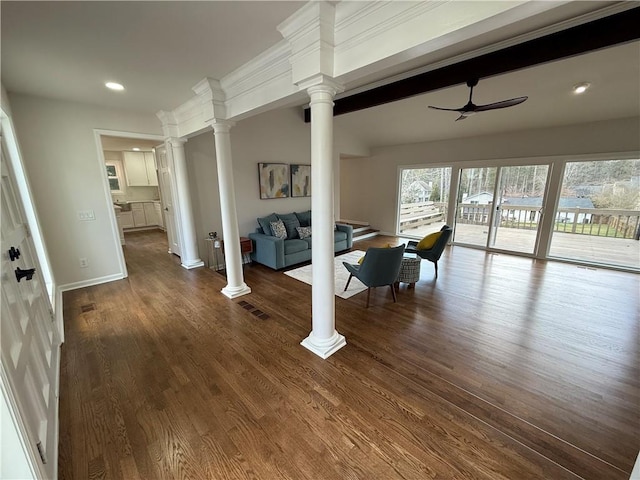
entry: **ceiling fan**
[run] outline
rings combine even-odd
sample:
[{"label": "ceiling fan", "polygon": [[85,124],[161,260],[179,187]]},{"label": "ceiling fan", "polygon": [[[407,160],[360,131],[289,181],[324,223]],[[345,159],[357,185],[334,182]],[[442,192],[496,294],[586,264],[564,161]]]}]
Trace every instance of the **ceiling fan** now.
[{"label": "ceiling fan", "polygon": [[433,106],[428,107],[432,109],[448,111],[455,111],[460,113],[460,116],[455,120],[457,121],[466,119],[467,117],[476,113],[486,111],[514,106],[524,102],[528,99],[528,96],[524,96],[501,101],[484,105],[475,105],[472,101],[473,89],[478,83],[478,79],[472,79],[467,81],[467,85],[470,89],[469,102],[461,108],[445,108]]}]

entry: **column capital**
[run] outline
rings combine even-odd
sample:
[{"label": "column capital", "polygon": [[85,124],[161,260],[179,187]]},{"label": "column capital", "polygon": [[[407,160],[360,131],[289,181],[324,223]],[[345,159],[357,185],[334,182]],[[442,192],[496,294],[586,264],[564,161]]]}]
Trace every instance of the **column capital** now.
[{"label": "column capital", "polygon": [[314,93],[318,92],[327,93],[333,97],[345,89],[343,85],[332,78],[324,75],[318,75],[308,79],[298,84],[299,88],[306,89],[310,96]]},{"label": "column capital", "polygon": [[178,137],[167,137],[166,140],[168,142],[173,146],[181,146],[185,144],[188,140],[186,138]]},{"label": "column capital", "polygon": [[223,119],[219,119],[215,118],[206,123],[208,123],[210,127],[211,126],[215,133],[228,133],[232,127],[234,127],[236,123],[234,121]]}]

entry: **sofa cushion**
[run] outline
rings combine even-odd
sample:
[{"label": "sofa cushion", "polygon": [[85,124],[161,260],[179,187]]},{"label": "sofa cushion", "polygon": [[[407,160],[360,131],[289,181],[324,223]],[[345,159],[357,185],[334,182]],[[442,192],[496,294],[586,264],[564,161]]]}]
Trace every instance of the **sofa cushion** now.
[{"label": "sofa cushion", "polygon": [[334,243],[335,243],[348,240],[347,239],[347,233],[342,231],[335,230],[333,233],[334,233]]},{"label": "sofa cushion", "polygon": [[297,230],[297,227],[300,227],[300,223],[295,213],[288,214],[277,214],[278,218],[283,221],[286,229],[287,235],[287,239],[294,239],[299,237]]},{"label": "sofa cushion", "polygon": [[306,241],[297,239],[291,239],[289,240],[285,240],[284,245],[284,251],[285,255],[297,253],[308,249],[310,247]]},{"label": "sofa cushion", "polygon": [[268,216],[256,218],[264,234],[268,235],[272,235],[271,229],[270,227],[270,223],[278,220],[278,218],[275,213],[273,213],[269,215]]},{"label": "sofa cushion", "polygon": [[270,228],[273,236],[285,240],[287,237],[287,232],[284,224],[282,220],[278,219],[277,221],[273,222],[270,223]]},{"label": "sofa cushion", "polygon": [[311,226],[311,210],[307,210],[309,211],[301,212],[295,212],[295,214],[298,219],[300,223],[300,226]]}]

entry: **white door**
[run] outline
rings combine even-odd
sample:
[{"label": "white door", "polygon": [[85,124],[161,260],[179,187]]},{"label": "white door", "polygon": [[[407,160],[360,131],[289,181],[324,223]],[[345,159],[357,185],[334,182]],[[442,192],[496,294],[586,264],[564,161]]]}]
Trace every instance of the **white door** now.
[{"label": "white door", "polygon": [[0,158],[1,162],[1,239],[0,244],[2,266],[0,334],[2,375],[0,380],[11,401],[12,412],[18,417],[15,423],[4,415],[1,420],[2,430],[13,428],[21,434],[29,457],[37,460],[33,466],[40,470],[39,475],[46,478],[57,478],[57,422],[59,351],[60,343],[51,308],[32,239],[29,234],[23,208],[18,193],[15,180],[5,156],[3,139]]},{"label": "white door", "polygon": [[169,252],[181,256],[181,251],[177,236],[172,193],[171,171],[168,165],[168,161],[166,153],[166,149],[163,145],[155,148],[156,157],[158,164],[158,171],[160,178],[160,188],[162,212],[164,216],[164,222],[167,234],[169,245]]}]

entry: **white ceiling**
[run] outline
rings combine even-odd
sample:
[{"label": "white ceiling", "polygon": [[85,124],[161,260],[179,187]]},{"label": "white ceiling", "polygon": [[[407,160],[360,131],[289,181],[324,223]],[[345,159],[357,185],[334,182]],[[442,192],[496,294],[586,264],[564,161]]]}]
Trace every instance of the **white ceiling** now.
[{"label": "white ceiling", "polygon": [[[307,2],[215,1],[75,1],[15,2],[3,0],[0,4],[1,22],[2,83],[8,91],[155,113],[160,110],[171,110],[193,97],[192,87],[206,77],[221,78],[283,39],[276,27]],[[122,83],[127,89],[123,92],[112,92],[103,87],[108,80]]]},{"label": "white ceiling", "polygon": [[[530,98],[522,104],[509,108],[479,113],[461,121],[455,121],[459,115],[455,112],[446,112],[429,109],[428,105],[450,108],[460,108],[468,102],[469,88],[463,84],[403,100],[335,117],[335,128],[348,130],[370,146],[394,145],[442,139],[475,136],[495,133],[583,123],[617,118],[640,117],[640,42],[634,42],[481,80],[474,89],[473,100],[475,104],[485,104],[526,95]],[[591,82],[591,87],[583,95],[574,95],[572,86],[583,82]]]},{"label": "white ceiling", "polygon": [[[192,87],[205,77],[221,78],[282,39],[276,27],[305,3],[289,1],[124,2],[17,2],[1,0],[1,32],[2,84],[9,91],[151,113],[173,109],[193,97]],[[456,113],[428,110],[426,106],[460,107],[468,100],[468,89],[464,84],[394,103],[336,117],[335,128],[347,129],[371,146],[388,145],[483,134],[625,117],[640,116],[640,42],[481,80],[474,93],[474,103],[481,104],[528,94],[530,100],[516,107],[479,114],[455,123]],[[592,89],[579,98],[570,93],[571,85],[583,81],[592,82]],[[103,87],[105,81],[118,81],[126,86],[125,92],[112,92]],[[595,2],[569,2],[568,6],[592,9],[601,6]]]}]

